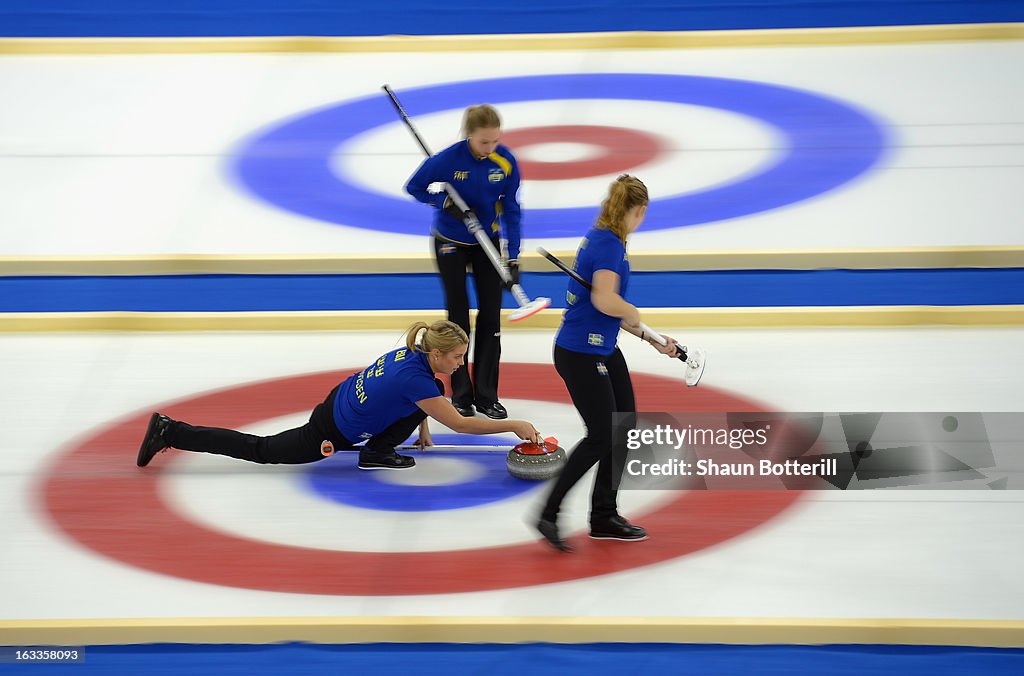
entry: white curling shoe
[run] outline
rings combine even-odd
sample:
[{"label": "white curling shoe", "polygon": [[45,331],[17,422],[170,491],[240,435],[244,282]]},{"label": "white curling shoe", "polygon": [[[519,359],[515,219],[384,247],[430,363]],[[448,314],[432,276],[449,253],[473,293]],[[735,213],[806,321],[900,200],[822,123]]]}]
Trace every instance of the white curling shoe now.
[{"label": "white curling shoe", "polygon": [[689,387],[693,387],[697,386],[704,372],[706,361],[705,353],[700,347],[691,347],[693,348],[681,347],[687,356],[686,362],[685,381]]}]

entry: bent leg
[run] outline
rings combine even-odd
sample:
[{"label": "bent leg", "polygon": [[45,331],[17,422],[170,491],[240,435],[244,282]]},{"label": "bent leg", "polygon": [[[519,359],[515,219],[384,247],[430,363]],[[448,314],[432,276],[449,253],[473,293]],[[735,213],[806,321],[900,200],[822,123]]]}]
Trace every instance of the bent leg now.
[{"label": "bent leg", "polygon": [[[425,412],[418,408],[415,412],[398,420],[381,432],[370,438],[365,445],[368,452],[375,453],[388,453],[393,452],[395,448],[410,437],[427,417]],[[444,385],[439,379],[435,378],[435,383],[440,394],[444,395]]]}]

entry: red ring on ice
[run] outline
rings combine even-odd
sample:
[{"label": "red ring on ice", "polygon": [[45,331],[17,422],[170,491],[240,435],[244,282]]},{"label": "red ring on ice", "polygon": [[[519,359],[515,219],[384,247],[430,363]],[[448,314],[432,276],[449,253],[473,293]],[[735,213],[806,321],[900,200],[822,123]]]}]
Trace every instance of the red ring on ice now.
[{"label": "red ring on ice", "polygon": [[[726,541],[768,522],[800,498],[800,491],[684,491],[646,514],[629,514],[651,532],[651,541],[633,544],[593,541],[580,532],[568,538],[579,551],[567,557],[533,541],[484,548],[421,552],[327,550],[280,544],[216,531],[174,510],[161,496],[160,475],[173,467],[177,452],[168,452],[143,471],[134,466],[135,455],[150,414],[147,410],[116,422],[80,442],[63,448],[41,486],[42,499],[55,524],[78,543],[114,560],[165,575],[222,586],[292,593],[365,596],[442,594],[504,589],[554,583],[623,571],[680,557]],[[345,371],[335,370],[242,385],[155,407],[166,414],[194,422],[237,428],[270,418],[302,412],[326,395]],[[688,388],[677,378],[631,373],[640,410],[697,411],[756,411],[764,408],[732,393],[706,386]],[[550,364],[503,363],[501,398],[569,403],[565,387]],[[323,512],[309,518],[331,518],[332,505],[325,504]],[[510,519],[522,521],[526,514],[509,514]],[[338,529],[353,526],[338,522]]]},{"label": "red ring on ice", "polygon": [[[523,128],[504,131],[501,142],[516,153],[524,180],[571,180],[625,172],[658,159],[669,150],[663,138],[640,130],[609,126],[583,125],[565,125]],[[523,157],[529,147],[549,143],[575,143],[590,146],[598,150],[598,155],[578,161],[538,161]]]}]

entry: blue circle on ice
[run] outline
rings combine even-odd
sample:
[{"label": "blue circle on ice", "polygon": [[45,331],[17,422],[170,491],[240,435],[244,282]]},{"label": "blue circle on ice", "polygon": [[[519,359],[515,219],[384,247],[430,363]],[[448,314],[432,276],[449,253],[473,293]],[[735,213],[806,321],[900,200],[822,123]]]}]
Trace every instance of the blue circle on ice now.
[{"label": "blue circle on ice", "polygon": [[[393,483],[387,479],[392,472],[387,470],[360,471],[354,463],[345,463],[335,460],[317,463],[308,475],[311,486],[316,493],[333,501],[367,509],[391,511],[420,511],[461,509],[504,500],[537,488],[538,483],[515,478],[507,472],[506,451],[414,451],[402,453],[414,456],[421,465],[435,458],[454,459],[475,465],[478,470],[471,479],[454,483],[421,486]],[[416,472],[419,466],[402,472]]]},{"label": "blue circle on ice", "polygon": [[[397,471],[384,470],[362,471],[357,468],[356,454],[342,453],[311,466],[311,471],[306,475],[311,489],[319,495],[333,501],[361,508],[389,511],[424,511],[468,508],[507,499],[537,488],[542,483],[515,478],[508,473],[506,461],[507,452],[517,441],[502,444],[499,438],[435,435],[434,443],[493,446],[494,450],[436,450],[418,451],[400,450],[401,454],[414,456],[419,464],[412,469]],[[436,482],[429,485],[415,485],[416,472],[422,472],[437,460],[469,465],[470,471],[461,473],[451,482]]]},{"label": "blue circle on ice", "polygon": [[[609,73],[591,73],[511,77],[461,82],[403,90],[398,93],[405,109],[413,116],[463,108],[479,102],[482,90],[490,103],[597,98],[656,101],[717,108],[753,118],[773,127],[783,138],[785,147],[775,162],[753,174],[702,190],[653,200],[643,229],[652,230],[689,226],[745,216],[809,199],[849,182],[872,167],[880,159],[885,143],[884,131],[867,113],[831,97],[790,87],[743,80],[687,75]],[[313,111],[268,128],[242,144],[234,168],[243,185],[260,198],[288,211],[332,223],[401,234],[426,235],[430,216],[423,204],[367,190],[331,170],[331,154],[342,144],[366,132],[397,121],[397,114],[384,92]],[[581,236],[592,226],[595,207],[535,208],[526,208],[530,238]]]}]

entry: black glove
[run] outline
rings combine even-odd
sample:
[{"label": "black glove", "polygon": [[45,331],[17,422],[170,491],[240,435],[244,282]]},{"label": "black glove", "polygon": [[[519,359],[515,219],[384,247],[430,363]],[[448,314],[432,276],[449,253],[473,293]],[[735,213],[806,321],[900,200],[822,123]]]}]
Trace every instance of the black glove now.
[{"label": "black glove", "polygon": [[520,272],[519,265],[517,260],[509,260],[507,266],[508,271],[511,278],[510,282],[505,284],[505,288],[510,291],[514,285],[520,284]]},{"label": "black glove", "polygon": [[464,213],[458,208],[450,196],[446,196],[445,200],[442,207],[443,211],[460,222],[465,222],[469,214],[472,214],[475,218],[475,214],[471,209]]}]

